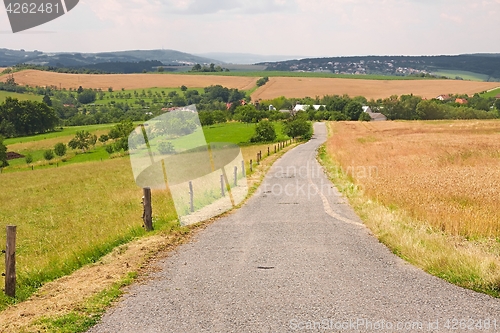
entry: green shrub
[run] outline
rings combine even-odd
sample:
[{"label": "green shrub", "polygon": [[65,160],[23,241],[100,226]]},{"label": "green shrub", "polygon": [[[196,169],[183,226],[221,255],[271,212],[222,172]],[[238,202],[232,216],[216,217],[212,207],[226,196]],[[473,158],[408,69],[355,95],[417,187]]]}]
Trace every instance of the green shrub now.
[{"label": "green shrub", "polygon": [[67,150],[67,146],[65,144],[61,143],[57,143],[54,147],[54,151],[57,156],[61,157],[65,155]]},{"label": "green shrub", "polygon": [[277,135],[273,124],[267,120],[261,120],[255,127],[255,133],[253,137],[252,137],[250,141],[253,142],[271,142],[275,140],[276,140]]},{"label": "green shrub", "polygon": [[32,163],[33,162],[33,158],[31,154],[27,154],[26,156],[25,154],[25,160],[28,165]]},{"label": "green shrub", "polygon": [[49,149],[44,152],[44,158],[48,161],[52,160],[55,156],[54,157],[54,153],[53,151]]},{"label": "green shrub", "polygon": [[290,137],[294,138],[301,137],[307,140],[311,138],[313,133],[312,126],[310,122],[303,118],[296,118],[296,119],[286,122],[284,128],[284,134]]},{"label": "green shrub", "polygon": [[367,122],[371,121],[371,118],[369,114],[365,112],[362,112],[361,115],[360,115],[358,120],[361,121],[367,121]]}]

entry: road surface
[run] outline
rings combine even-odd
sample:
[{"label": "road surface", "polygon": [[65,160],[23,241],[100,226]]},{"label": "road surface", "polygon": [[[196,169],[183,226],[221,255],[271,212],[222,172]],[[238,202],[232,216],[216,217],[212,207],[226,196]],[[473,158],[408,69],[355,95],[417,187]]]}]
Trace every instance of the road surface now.
[{"label": "road surface", "polygon": [[394,255],[363,226],[361,221],[325,176],[315,158],[317,149],[326,139],[325,124],[315,124],[315,136],[311,141],[295,148],[274,164],[259,190],[242,208],[210,225],[196,236],[193,242],[181,246],[170,256],[159,263],[161,269],[153,274],[148,282],[132,286],[127,294],[90,332],[324,332],[472,332],[500,332],[500,300],[457,287],[413,267]]}]

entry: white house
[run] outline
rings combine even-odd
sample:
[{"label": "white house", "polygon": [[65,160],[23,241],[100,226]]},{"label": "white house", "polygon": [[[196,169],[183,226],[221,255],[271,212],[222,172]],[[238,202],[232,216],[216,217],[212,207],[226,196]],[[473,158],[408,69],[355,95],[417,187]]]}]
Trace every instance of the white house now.
[{"label": "white house", "polygon": [[[309,109],[310,105],[307,105],[297,104],[294,108],[293,110],[296,112],[301,111],[307,111]],[[314,109],[317,111],[319,110],[321,106],[326,109],[326,105],[317,105],[313,105]]]}]

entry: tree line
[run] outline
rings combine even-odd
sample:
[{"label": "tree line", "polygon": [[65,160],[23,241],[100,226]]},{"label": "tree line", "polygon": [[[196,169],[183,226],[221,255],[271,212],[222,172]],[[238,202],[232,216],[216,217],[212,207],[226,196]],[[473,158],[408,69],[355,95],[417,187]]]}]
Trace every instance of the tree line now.
[{"label": "tree line", "polygon": [[19,101],[18,99],[7,97],[5,101],[0,104],[0,135],[7,137],[12,137],[32,135],[54,130],[58,124],[59,120],[53,108],[42,102],[30,101]]},{"label": "tree line", "polygon": [[118,74],[141,73],[154,71],[161,67],[163,69],[164,64],[162,62],[155,60],[145,60],[147,61],[127,62],[119,61],[89,64],[82,66],[53,66],[29,64],[21,63],[4,70],[2,74],[6,74],[23,70],[31,69],[36,70],[60,73],[77,74]]}]

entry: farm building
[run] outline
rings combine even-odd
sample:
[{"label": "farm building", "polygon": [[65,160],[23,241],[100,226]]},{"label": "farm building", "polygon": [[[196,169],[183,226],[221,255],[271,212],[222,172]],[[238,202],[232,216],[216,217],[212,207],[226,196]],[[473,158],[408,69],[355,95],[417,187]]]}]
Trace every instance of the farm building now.
[{"label": "farm building", "polygon": [[387,117],[381,113],[377,113],[373,112],[371,108],[368,106],[363,106],[363,112],[365,112],[371,117],[371,121],[387,121]]},{"label": "farm building", "polygon": [[468,104],[468,100],[466,99],[461,98],[457,98],[455,101],[455,103],[462,104],[460,105]]},{"label": "farm building", "polygon": [[[293,110],[296,112],[301,111],[307,111],[309,109],[310,105],[307,105],[297,104],[294,108]],[[326,105],[313,105],[314,108],[317,112],[321,107],[326,108]]]},{"label": "farm building", "polygon": [[436,97],[437,100],[444,101],[450,100],[450,96],[448,95],[440,95]]}]

